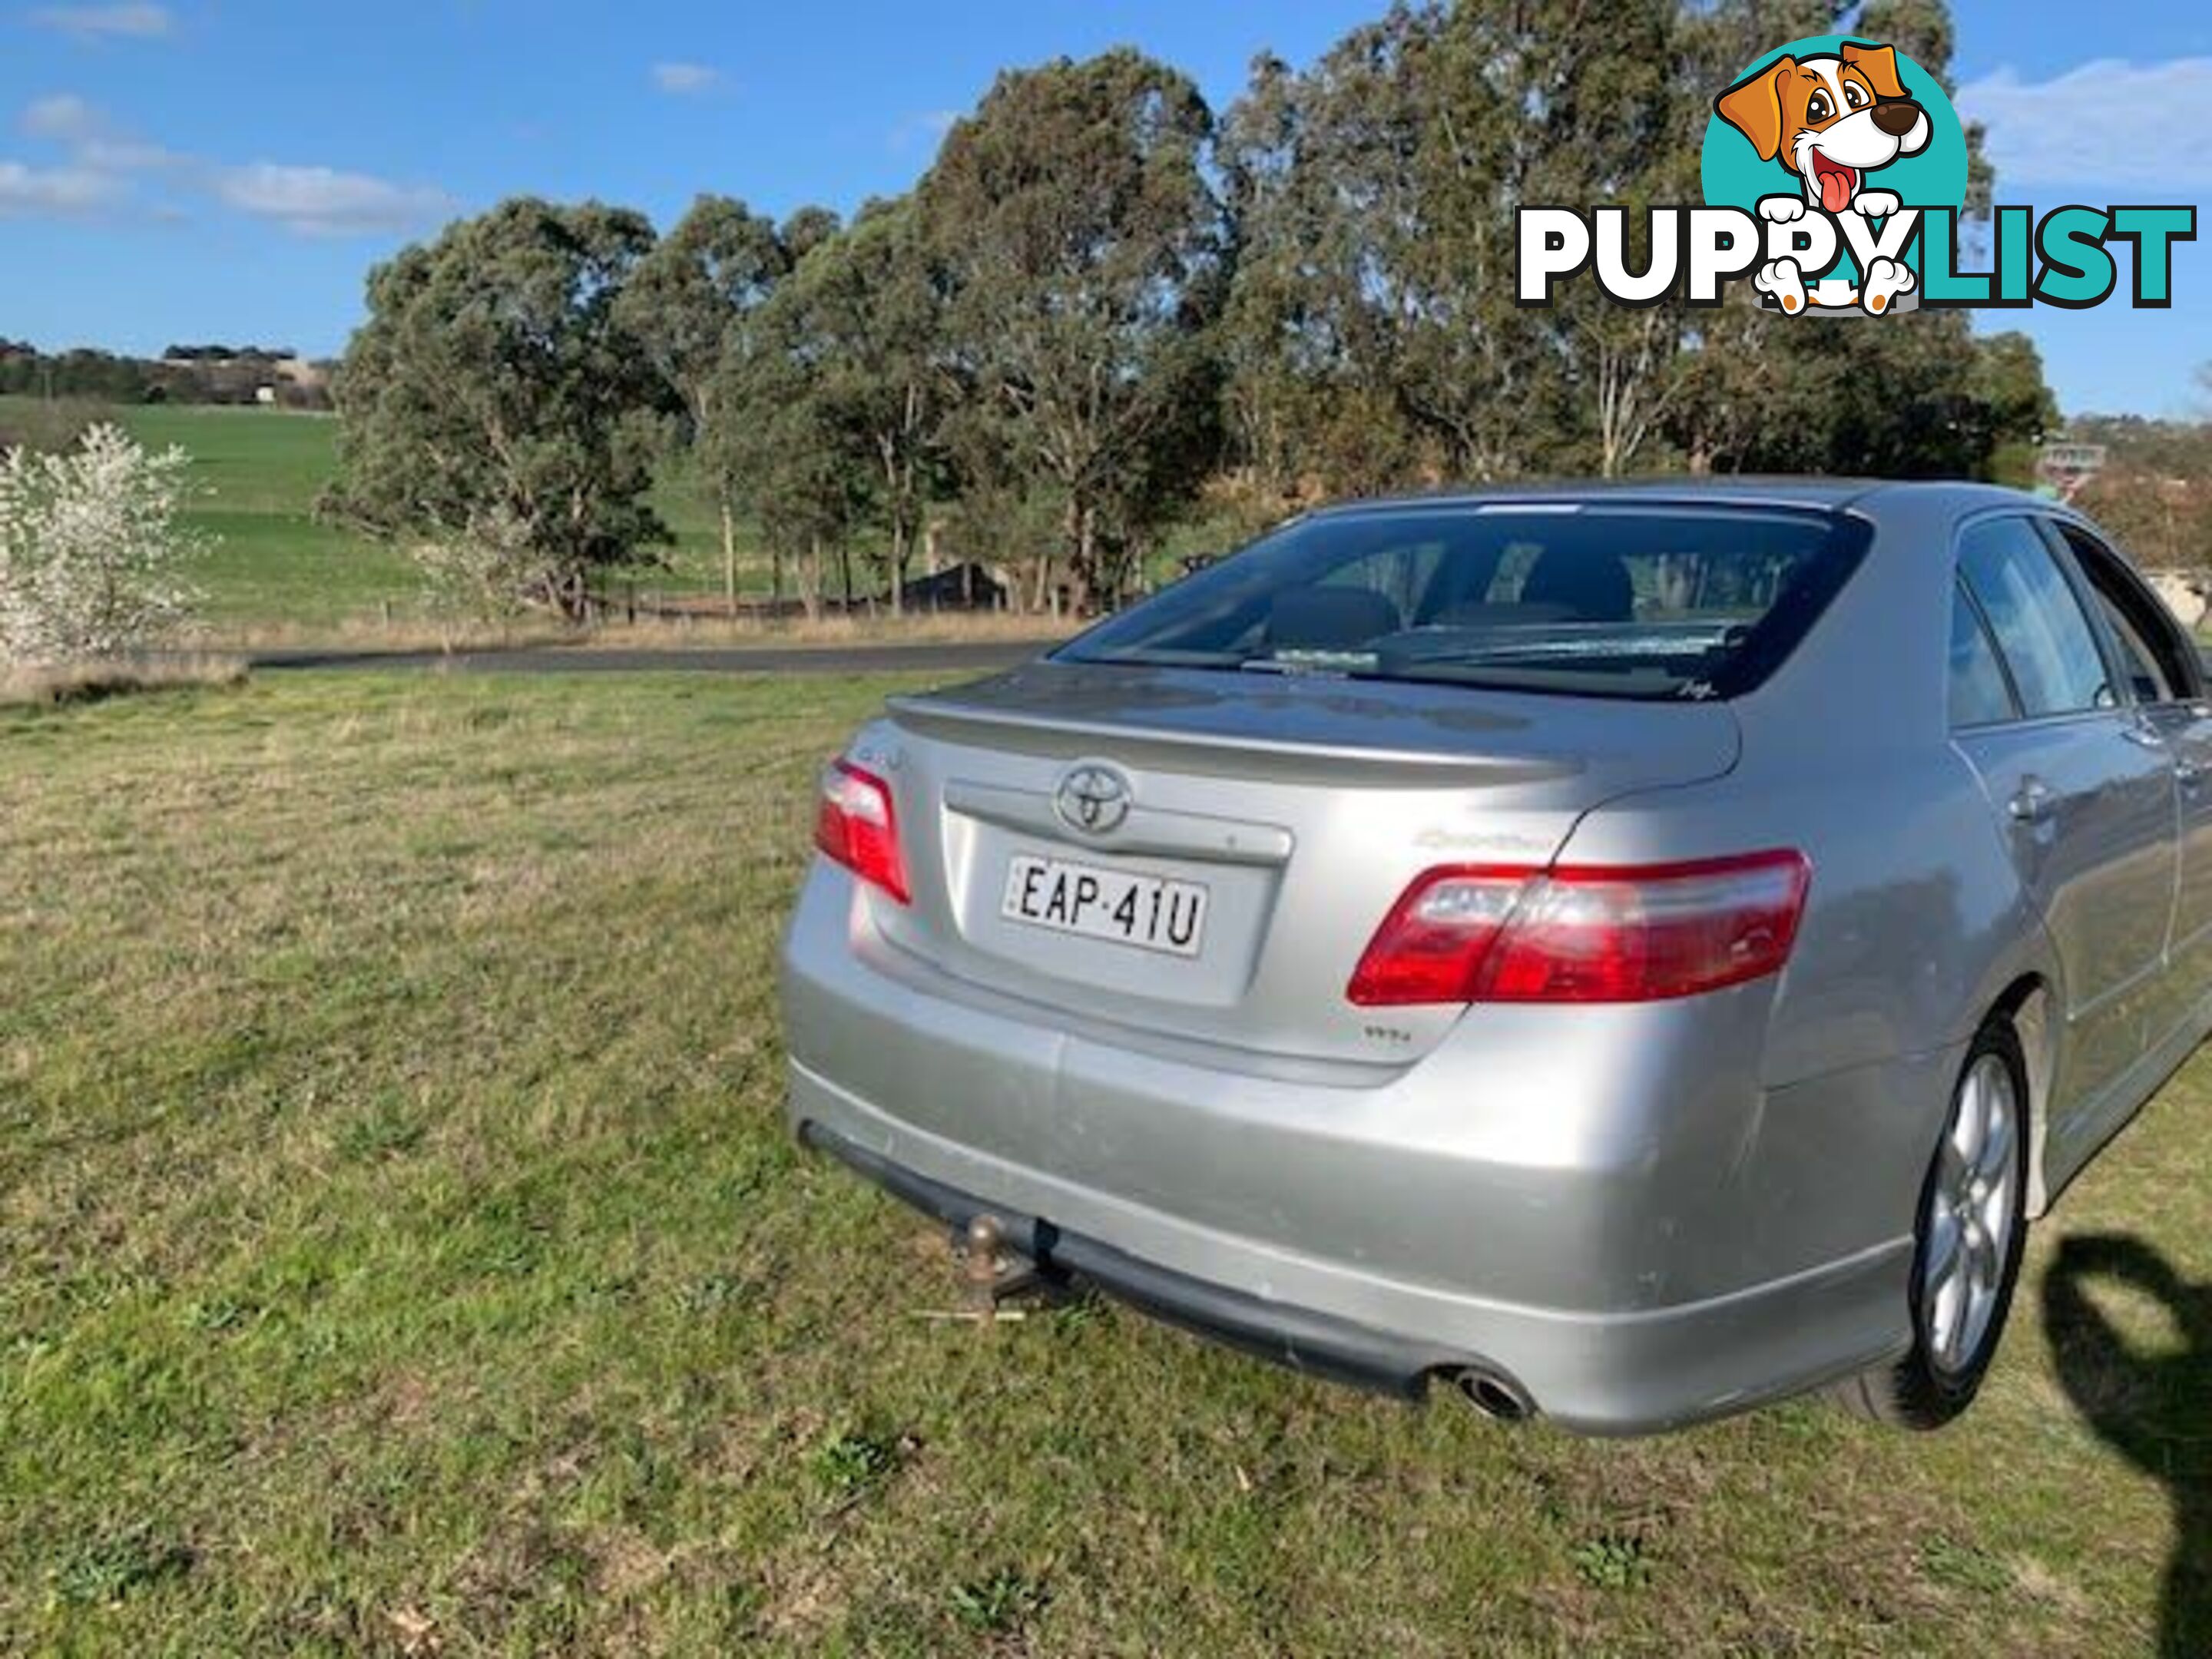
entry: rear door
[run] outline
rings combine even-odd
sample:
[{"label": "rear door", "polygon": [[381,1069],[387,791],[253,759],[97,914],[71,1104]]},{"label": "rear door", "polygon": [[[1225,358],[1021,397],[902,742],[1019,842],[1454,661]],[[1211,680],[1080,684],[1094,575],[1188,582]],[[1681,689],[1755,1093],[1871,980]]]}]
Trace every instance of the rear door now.
[{"label": "rear door", "polygon": [[2052,1127],[2063,1140],[2069,1116],[2087,1106],[2148,1048],[2176,892],[2179,858],[2175,769],[2166,746],[2147,733],[2120,687],[2098,629],[2053,549],[2027,514],[2002,514],[1974,520],[1961,532],[1957,553],[1961,598],[1993,649],[2008,689],[2000,719],[1961,724],[1954,735],[2001,818],[2019,873],[2049,927],[2063,971],[2067,1034]]},{"label": "rear door", "polygon": [[2123,665],[2139,718],[2148,732],[2168,749],[2179,787],[2181,841],[2179,879],[2168,950],[2168,1029],[2190,1018],[2212,988],[2212,702],[2207,700],[2203,663],[2194,642],[2128,562],[2083,527],[2069,520],[2046,520],[2045,527],[2069,550],[2094,591]]}]

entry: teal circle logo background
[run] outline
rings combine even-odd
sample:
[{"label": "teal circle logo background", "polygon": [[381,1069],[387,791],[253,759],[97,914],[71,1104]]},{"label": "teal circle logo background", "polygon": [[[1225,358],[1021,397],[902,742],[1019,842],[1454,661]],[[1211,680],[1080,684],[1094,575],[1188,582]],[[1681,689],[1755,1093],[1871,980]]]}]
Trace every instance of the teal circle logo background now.
[{"label": "teal circle logo background", "polygon": [[[1896,60],[1900,84],[1927,113],[1931,132],[1926,148],[1867,175],[1863,187],[1895,192],[1906,208],[1962,208],[1968,179],[1968,152],[1961,124],[1947,94],[1936,78],[1899,50]],[[1755,213],[1761,197],[1802,193],[1802,179],[1781,161],[1762,161],[1749,138],[1716,113],[1711,115],[1702,151],[1701,171],[1704,196],[1709,205],[1737,207]],[[1803,38],[1772,50],[1746,66],[1728,85],[1734,85],[1784,57],[1837,56],[1844,44],[1887,44],[1857,35],[1830,34]],[[1716,99],[1725,86],[1710,89]]]}]

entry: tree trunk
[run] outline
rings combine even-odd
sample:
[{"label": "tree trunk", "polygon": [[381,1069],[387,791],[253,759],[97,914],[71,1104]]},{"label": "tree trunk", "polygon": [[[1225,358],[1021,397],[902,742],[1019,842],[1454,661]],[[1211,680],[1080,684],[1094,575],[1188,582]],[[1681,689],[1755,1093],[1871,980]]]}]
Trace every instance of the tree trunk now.
[{"label": "tree trunk", "polygon": [[886,496],[889,502],[891,532],[890,563],[891,611],[895,618],[903,617],[903,587],[908,555],[908,502],[895,439],[886,433],[878,441],[878,454],[882,463]]},{"label": "tree trunk", "polygon": [[802,601],[809,622],[819,620],[821,611],[823,570],[820,534],[817,532],[810,537],[808,574],[802,580]]},{"label": "tree trunk", "polygon": [[732,507],[726,492],[720,498],[720,532],[723,556],[723,584],[726,611],[733,618],[737,611],[737,566]]},{"label": "tree trunk", "polygon": [[1095,591],[1097,573],[1097,513],[1094,506],[1086,501],[1074,507],[1075,534],[1070,583],[1072,609],[1078,617],[1088,614]]}]

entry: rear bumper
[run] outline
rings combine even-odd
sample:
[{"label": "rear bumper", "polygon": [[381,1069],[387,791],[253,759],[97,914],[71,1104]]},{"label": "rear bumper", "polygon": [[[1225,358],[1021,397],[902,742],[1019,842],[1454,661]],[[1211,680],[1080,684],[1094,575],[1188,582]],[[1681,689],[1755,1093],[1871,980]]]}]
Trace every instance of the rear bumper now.
[{"label": "rear bumper", "polygon": [[[1101,1241],[1062,1231],[1040,1218],[1024,1215],[934,1181],[870,1151],[810,1119],[799,1126],[801,1140],[836,1158],[902,1200],[960,1231],[980,1215],[994,1218],[1012,1249],[1054,1274],[1079,1280],[1170,1323],[1322,1379],[1412,1399],[1421,1397],[1431,1374],[1453,1362],[1433,1346],[1225,1288],[1141,1261]],[[1456,1364],[1496,1372],[1496,1365],[1471,1354],[1459,1358]]]},{"label": "rear bumper", "polygon": [[1417,1065],[1364,1077],[1275,1075],[1114,1043],[1113,1033],[951,980],[885,945],[842,873],[817,867],[802,897],[783,959],[792,1121],[800,1134],[929,1212],[955,1222],[987,1209],[1060,1267],[1170,1320],[1327,1377],[1413,1395],[1436,1371],[1477,1365],[1513,1379],[1546,1416],[1587,1432],[1644,1432],[1722,1415],[1880,1363],[1905,1348],[1912,1212],[1955,1056],[1866,1068],[1784,1090],[1759,1090],[1741,1046],[1764,1036],[1764,1012],[1716,998],[1683,1029],[1684,1011],[1576,1010],[1573,1027],[1540,1029],[1526,1012],[1459,1033]]},{"label": "rear bumper", "polygon": [[845,1095],[799,1065],[792,1067],[791,1112],[802,1140],[832,1154],[914,1206],[957,1225],[988,1211],[1000,1221],[1014,1247],[1168,1322],[1324,1379],[1417,1399],[1433,1375],[1471,1367],[1509,1376],[1545,1416],[1586,1433],[1654,1432],[1747,1408],[1893,1358],[1907,1341],[1902,1321],[1910,1243],[1879,1249],[1792,1281],[1699,1304],[1621,1316],[1580,1315],[1498,1306],[1388,1283],[1334,1264],[1289,1261],[1234,1240],[1193,1236],[1188,1243],[1220,1276],[1169,1267],[1044,1217],[1097,1214],[1108,1237],[1149,1232],[1162,1220],[1116,1216],[1109,1202],[917,1132]]}]

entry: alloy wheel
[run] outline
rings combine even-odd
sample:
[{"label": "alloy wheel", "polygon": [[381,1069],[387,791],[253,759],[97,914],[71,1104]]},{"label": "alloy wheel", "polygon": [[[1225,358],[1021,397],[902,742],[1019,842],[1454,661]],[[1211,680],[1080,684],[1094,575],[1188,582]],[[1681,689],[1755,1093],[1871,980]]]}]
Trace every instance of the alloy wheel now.
[{"label": "alloy wheel", "polygon": [[1922,1342],[1938,1371],[1955,1376],[1972,1366],[1998,1310],[2020,1210],[2018,1200],[2020,1102],[2012,1069],[2000,1054],[1983,1054],[1960,1082],[1928,1196],[1918,1304]]}]

